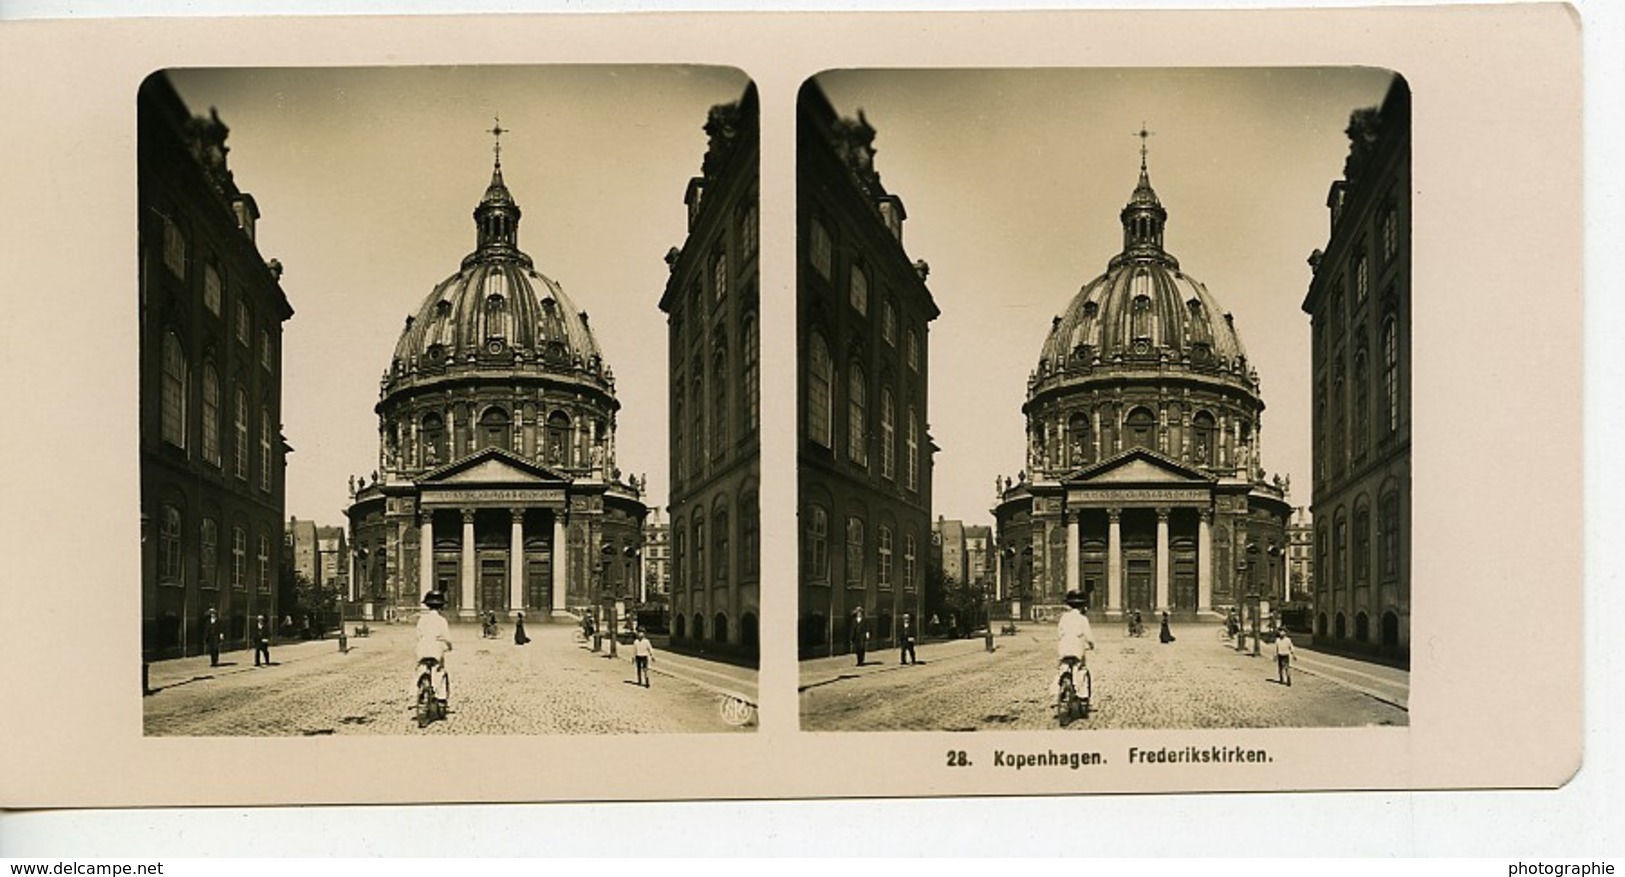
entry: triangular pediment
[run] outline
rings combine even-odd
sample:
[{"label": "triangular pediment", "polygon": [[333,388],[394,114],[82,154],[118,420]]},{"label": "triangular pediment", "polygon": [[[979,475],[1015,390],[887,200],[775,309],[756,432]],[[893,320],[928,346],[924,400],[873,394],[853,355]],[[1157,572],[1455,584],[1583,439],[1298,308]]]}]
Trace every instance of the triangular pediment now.
[{"label": "triangular pediment", "polygon": [[1210,484],[1216,480],[1199,471],[1145,448],[1135,448],[1104,461],[1077,471],[1062,479],[1066,485],[1154,484]]},{"label": "triangular pediment", "polygon": [[568,477],[554,470],[499,448],[487,448],[426,474],[419,482],[420,486],[464,486],[468,485],[535,486],[564,484],[570,481]]}]

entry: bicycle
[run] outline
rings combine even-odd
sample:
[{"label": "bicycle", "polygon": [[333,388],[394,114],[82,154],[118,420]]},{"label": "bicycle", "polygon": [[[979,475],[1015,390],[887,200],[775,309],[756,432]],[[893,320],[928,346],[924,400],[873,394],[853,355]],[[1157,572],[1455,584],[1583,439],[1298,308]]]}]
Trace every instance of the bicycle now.
[{"label": "bicycle", "polygon": [[[1087,665],[1075,657],[1068,656],[1062,659],[1059,691],[1056,706],[1057,718],[1063,726],[1074,720],[1088,717],[1092,693],[1092,678]],[[1076,678],[1077,669],[1082,670],[1081,689]]]}]

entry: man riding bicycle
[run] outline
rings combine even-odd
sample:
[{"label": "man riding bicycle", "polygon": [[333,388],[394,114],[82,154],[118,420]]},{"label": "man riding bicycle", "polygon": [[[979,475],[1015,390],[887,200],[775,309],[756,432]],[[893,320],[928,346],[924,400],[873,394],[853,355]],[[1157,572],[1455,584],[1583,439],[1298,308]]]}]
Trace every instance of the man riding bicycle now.
[{"label": "man riding bicycle", "polygon": [[1091,625],[1083,611],[1087,606],[1086,598],[1079,591],[1069,591],[1065,596],[1064,601],[1068,608],[1061,616],[1057,628],[1058,671],[1051,689],[1052,699],[1059,699],[1062,677],[1074,672],[1075,668],[1086,666],[1086,651],[1094,648]]}]

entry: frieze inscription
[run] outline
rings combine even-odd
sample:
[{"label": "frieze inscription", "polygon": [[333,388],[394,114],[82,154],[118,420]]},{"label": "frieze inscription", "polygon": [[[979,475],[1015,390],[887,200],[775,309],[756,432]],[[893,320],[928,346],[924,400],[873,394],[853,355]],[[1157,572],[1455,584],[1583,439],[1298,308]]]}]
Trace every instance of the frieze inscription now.
[{"label": "frieze inscription", "polygon": [[1113,503],[1117,504],[1192,503],[1206,502],[1209,496],[1205,490],[1197,489],[1078,489],[1070,492],[1067,500],[1071,503]]},{"label": "frieze inscription", "polygon": [[516,502],[528,504],[542,503],[561,504],[565,503],[565,491],[556,489],[542,489],[489,488],[491,489],[467,489],[439,490],[425,493],[422,500],[426,503],[441,504],[468,503],[505,503]]}]

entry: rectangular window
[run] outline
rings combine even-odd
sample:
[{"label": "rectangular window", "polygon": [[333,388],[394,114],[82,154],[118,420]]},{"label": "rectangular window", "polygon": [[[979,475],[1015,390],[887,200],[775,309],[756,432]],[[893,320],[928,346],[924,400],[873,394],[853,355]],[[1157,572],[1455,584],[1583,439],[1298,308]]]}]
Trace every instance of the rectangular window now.
[{"label": "rectangular window", "polygon": [[273,361],[272,352],[272,336],[270,331],[265,328],[261,328],[260,333],[260,361],[262,366],[267,370],[271,370]]},{"label": "rectangular window", "polygon": [[817,219],[812,219],[809,246],[809,258],[814,268],[820,276],[827,280],[832,279],[832,242],[827,231],[822,223]]},{"label": "rectangular window", "polygon": [[249,344],[249,310],[247,304],[239,298],[235,307],[235,332],[237,340],[244,345]]},{"label": "rectangular window", "polygon": [[712,278],[714,297],[719,302],[725,299],[729,285],[727,253],[719,250],[714,256],[712,262]]},{"label": "rectangular window", "polygon": [[885,343],[895,347],[896,323],[896,314],[891,299],[885,298],[882,304],[882,337]]},{"label": "rectangular window", "polygon": [[217,558],[217,525],[213,519],[205,518],[202,522],[200,533],[200,588],[211,589],[216,588]]},{"label": "rectangular window", "polygon": [[903,586],[906,592],[914,589],[915,581],[916,555],[916,543],[913,535],[905,535],[904,544],[903,577]]},{"label": "rectangular window", "polygon": [[177,507],[167,505],[162,508],[162,514],[159,549],[159,567],[160,581],[171,584],[178,584],[182,582],[182,562],[181,535],[182,527],[181,512]]},{"label": "rectangular window", "polygon": [[1381,222],[1382,253],[1384,264],[1392,262],[1397,256],[1398,245],[1397,212],[1396,206],[1391,203],[1385,207]]},{"label": "rectangular window", "polygon": [[920,366],[920,354],[918,334],[911,327],[906,334],[906,356],[908,367],[918,373]]},{"label": "rectangular window", "polygon": [[259,539],[257,560],[258,570],[258,590],[262,593],[268,593],[270,588],[269,539],[262,534]]},{"label": "rectangular window", "polygon": [[271,436],[271,421],[268,408],[262,406],[261,412],[260,449],[260,485],[263,490],[268,491],[272,488],[272,459]]},{"label": "rectangular window", "polygon": [[892,584],[892,557],[893,551],[891,530],[886,527],[880,527],[877,532],[877,583],[880,588],[890,588]]},{"label": "rectangular window", "polygon": [[740,221],[739,236],[742,259],[747,260],[756,254],[759,243],[759,215],[758,204],[753,201],[743,209]]},{"label": "rectangular window", "polygon": [[853,265],[850,272],[849,291],[849,298],[851,306],[862,316],[867,316],[868,308],[868,278],[861,266]]},{"label": "rectangular window", "polygon": [[222,285],[218,271],[213,264],[204,264],[204,302],[210,313],[217,317],[221,315],[222,299]]},{"label": "rectangular window", "polygon": [[170,217],[164,217],[163,244],[164,263],[171,273],[184,280],[186,275],[186,254],[187,242],[178,225]]},{"label": "rectangular window", "polygon": [[828,526],[827,513],[823,507],[813,504],[809,509],[809,514],[805,532],[804,543],[805,556],[803,562],[803,571],[809,581],[820,583],[827,583],[829,577],[827,548]]},{"label": "rectangular window", "polygon": [[245,588],[246,560],[246,533],[241,527],[233,527],[232,559],[232,571],[231,584],[234,589],[240,590]]},{"label": "rectangular window", "polygon": [[1356,307],[1363,305],[1368,297],[1369,287],[1368,262],[1365,252],[1365,245],[1363,241],[1358,245],[1359,251],[1354,263],[1355,283],[1355,303]]},{"label": "rectangular window", "polygon": [[918,478],[919,438],[917,418],[912,407],[909,411],[906,427],[906,434],[905,487],[910,490],[917,490]]}]

